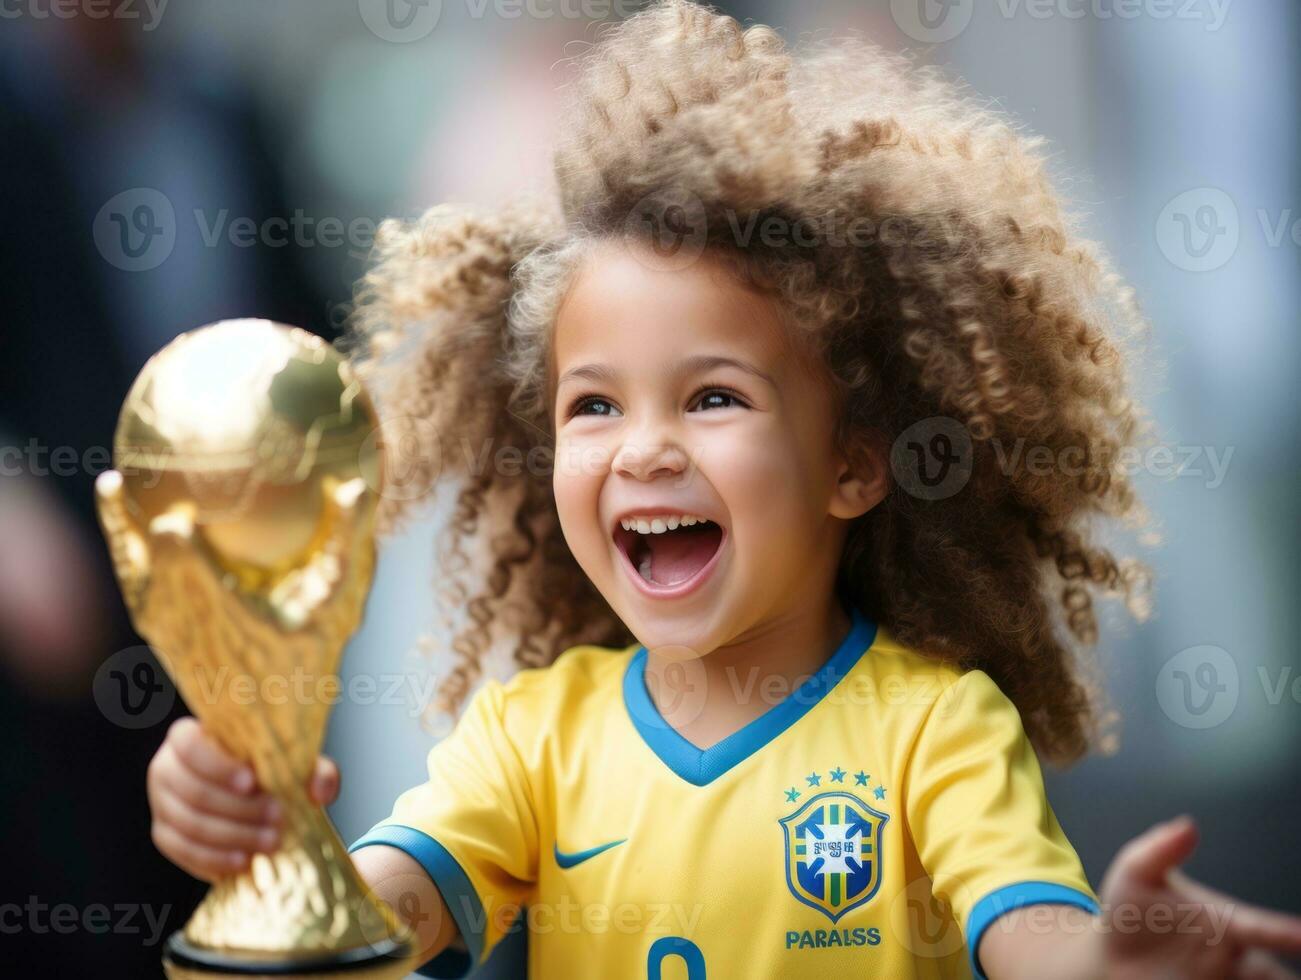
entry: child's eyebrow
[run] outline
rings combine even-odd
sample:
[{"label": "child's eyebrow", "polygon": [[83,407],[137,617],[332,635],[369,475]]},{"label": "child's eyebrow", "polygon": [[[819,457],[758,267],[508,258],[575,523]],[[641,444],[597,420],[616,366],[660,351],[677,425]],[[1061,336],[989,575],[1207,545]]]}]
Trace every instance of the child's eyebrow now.
[{"label": "child's eyebrow", "polygon": [[[699,373],[721,367],[732,367],[750,374],[776,388],[776,384],[770,375],[753,365],[729,356],[700,354],[684,358],[676,364],[675,375],[686,375]],[[590,363],[575,367],[565,372],[557,382],[557,389],[571,380],[585,379],[594,382],[614,383],[618,378],[618,372],[608,365],[597,363]]]},{"label": "child's eyebrow", "polygon": [[617,378],[617,372],[605,364],[590,363],[573,368],[565,372],[559,379],[557,383],[557,388],[563,387],[566,382],[572,380],[585,379],[595,382],[603,382],[613,383]]},{"label": "child's eyebrow", "polygon": [[736,368],[750,374],[775,388],[778,387],[771,376],[757,367],[744,361],[732,357],[716,355],[694,355],[683,360],[680,364],[680,371],[684,374],[700,373],[720,367],[728,366]]}]

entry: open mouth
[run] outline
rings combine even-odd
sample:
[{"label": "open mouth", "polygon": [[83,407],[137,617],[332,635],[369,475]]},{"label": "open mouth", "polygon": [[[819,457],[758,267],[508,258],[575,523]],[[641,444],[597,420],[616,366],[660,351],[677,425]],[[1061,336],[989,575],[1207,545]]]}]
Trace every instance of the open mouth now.
[{"label": "open mouth", "polygon": [[723,528],[715,522],[691,515],[642,515],[623,518],[614,532],[614,543],[627,559],[633,573],[653,590],[677,590],[699,577],[714,561],[720,550],[724,534]]}]

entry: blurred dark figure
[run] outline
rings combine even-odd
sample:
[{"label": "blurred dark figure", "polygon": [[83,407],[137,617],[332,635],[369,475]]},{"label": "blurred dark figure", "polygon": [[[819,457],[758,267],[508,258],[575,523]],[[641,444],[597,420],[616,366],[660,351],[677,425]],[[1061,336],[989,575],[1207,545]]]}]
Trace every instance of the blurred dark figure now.
[{"label": "blurred dark figure", "polygon": [[[5,21],[0,35],[0,379],[0,816],[0,932],[6,976],[160,977],[161,939],[182,926],[207,887],[167,863],[151,845],[145,769],[171,720],[185,710],[168,683],[149,716],[130,714],[148,690],[124,693],[145,666],[166,681],[147,650],[134,660],[119,653],[144,644],[131,628],[96,524],[92,481],[108,465],[117,413],[130,384],[147,357],[179,332],[226,317],[260,315],[303,326],[330,337],[325,298],[314,294],[297,263],[303,250],[261,241],[238,245],[211,230],[228,220],[287,215],[266,127],[247,98],[225,77],[187,55],[184,65],[162,55],[164,44],[129,20],[76,18]],[[164,250],[149,254],[154,233],[162,233]]]}]

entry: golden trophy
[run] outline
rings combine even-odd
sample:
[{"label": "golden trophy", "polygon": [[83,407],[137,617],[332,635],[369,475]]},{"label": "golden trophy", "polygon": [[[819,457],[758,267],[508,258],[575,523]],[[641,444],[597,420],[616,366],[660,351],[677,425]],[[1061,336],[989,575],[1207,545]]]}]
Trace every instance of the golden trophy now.
[{"label": "golden trophy", "polygon": [[216,882],[183,929],[168,938],[163,960],[171,980],[220,975],[397,978],[415,969],[409,934],[389,908],[372,897],[325,812],[309,800],[306,785],[323,740],[329,707],[338,697],[337,669],[343,646],[361,620],[375,562],[374,517],[384,468],[373,406],[336,349],[307,331],[255,319],[218,323],[181,335],[148,360],[126,398],[115,433],[114,464],[95,482],[99,517],[134,626],[149,641],[195,716],[228,751],[251,764],[261,786],[280,800],[285,815],[281,845],[274,854],[255,853],[247,870]]}]

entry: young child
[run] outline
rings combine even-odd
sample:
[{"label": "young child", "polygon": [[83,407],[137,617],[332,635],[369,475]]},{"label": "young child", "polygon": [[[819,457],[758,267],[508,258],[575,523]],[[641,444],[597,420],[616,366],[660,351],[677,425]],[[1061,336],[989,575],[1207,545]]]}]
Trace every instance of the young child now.
[{"label": "young child", "polygon": [[[442,550],[446,607],[464,610],[443,707],[466,707],[453,733],[429,752],[429,776],[351,849],[361,872],[417,929],[427,976],[464,976],[522,919],[529,930],[529,975],[540,978],[783,977],[1197,977],[1290,975],[1262,950],[1301,952],[1301,921],[1214,894],[1176,871],[1196,842],[1188,818],[1155,827],[1122,849],[1095,894],[1046,800],[1037,755],[1067,763],[1099,739],[1099,704],[1075,654],[1096,640],[1094,593],[1118,594],[1141,616],[1145,575],[1085,533],[1098,517],[1143,524],[1142,510],[1116,458],[1145,428],[1126,392],[1124,341],[1143,324],[1126,288],[1093,244],[1080,240],[1045,176],[1039,145],[935,75],[855,40],[790,51],[768,27],[748,28],[686,0],[662,0],[609,33],[583,60],[556,165],[561,208],[484,216],[438,207],[413,225],[384,225],[349,347],[392,432],[402,428],[407,489],[442,472],[463,481]],[[252,779],[191,721],[175,725],[148,774],[158,847],[177,864],[211,880],[275,845],[275,813]],[[487,652],[503,644],[526,670],[471,694]],[[393,533],[416,493],[386,498],[380,526]],[[338,773],[323,759],[312,792],[326,802],[337,792]],[[1046,447],[1058,469],[1027,468],[1015,447]]]}]

